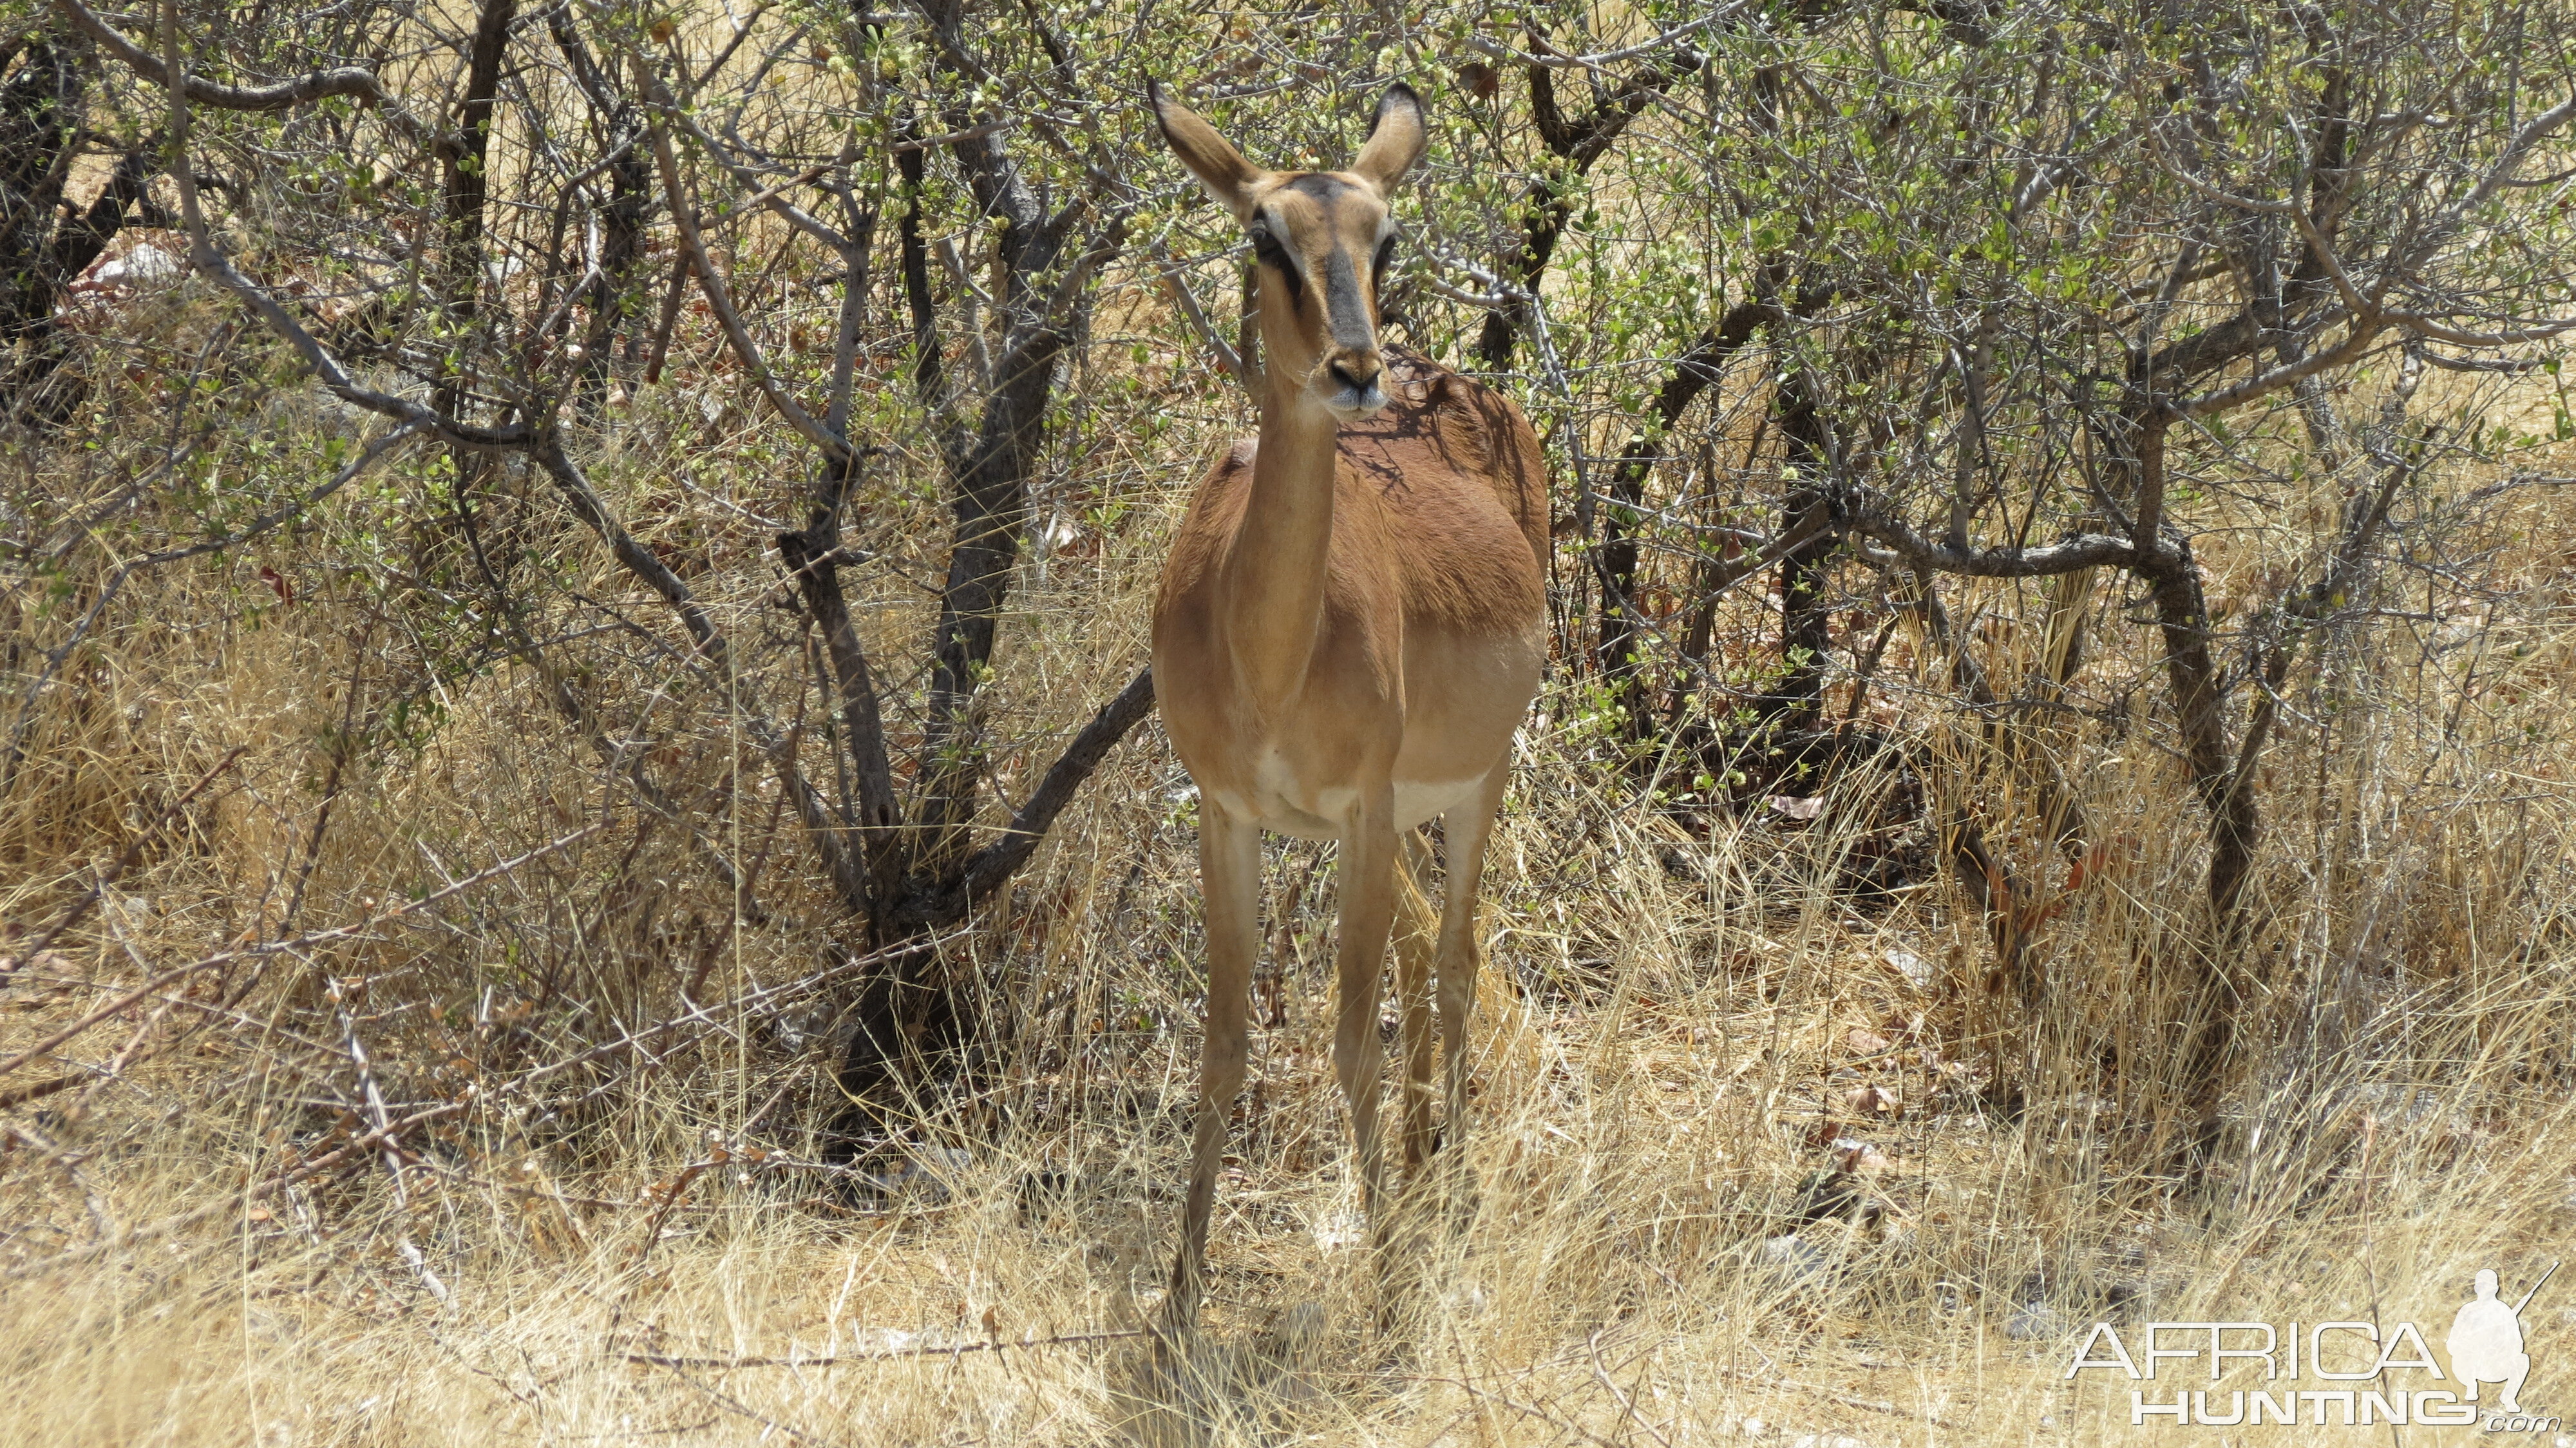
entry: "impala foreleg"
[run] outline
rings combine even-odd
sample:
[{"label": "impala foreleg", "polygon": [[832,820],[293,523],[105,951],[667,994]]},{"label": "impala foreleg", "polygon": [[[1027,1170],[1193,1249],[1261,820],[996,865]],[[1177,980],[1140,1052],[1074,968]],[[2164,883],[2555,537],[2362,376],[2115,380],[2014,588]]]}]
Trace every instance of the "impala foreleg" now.
[{"label": "impala foreleg", "polygon": [[1437,946],[1435,921],[1424,891],[1430,877],[1431,851],[1421,831],[1409,828],[1401,833],[1399,872],[1394,882],[1396,976],[1403,1046],[1402,1125],[1407,1172],[1419,1168],[1436,1148],[1432,1075],[1436,1049],[1432,997],[1434,959]]},{"label": "impala foreleg", "polygon": [[1384,1233],[1384,1160],[1379,1128],[1382,1050],[1378,1027],[1381,975],[1393,911],[1396,853],[1391,783],[1381,782],[1367,793],[1342,841],[1337,972],[1338,1015],[1333,1052],[1336,1072],[1350,1111],[1356,1167],[1373,1236]]},{"label": "impala foreleg", "polygon": [[1257,824],[1233,819],[1204,795],[1201,801],[1200,858],[1208,956],[1208,971],[1200,1094],[1180,1243],[1165,1311],[1168,1326],[1177,1329],[1195,1325],[1202,1288],[1203,1263],[1216,1181],[1222,1161],[1232,1106],[1244,1083],[1248,1051],[1249,984],[1258,944],[1260,834]]},{"label": "impala foreleg", "polygon": [[[1437,1002],[1446,1072],[1446,1110],[1442,1141],[1448,1161],[1444,1174],[1456,1190],[1471,1185],[1466,1152],[1469,1115],[1467,1100],[1471,1046],[1470,1030],[1480,959],[1476,916],[1486,847],[1508,778],[1507,761],[1496,764],[1475,799],[1445,815],[1447,870],[1437,954]],[[1455,1202],[1463,1213],[1469,1200],[1461,1189]]]}]

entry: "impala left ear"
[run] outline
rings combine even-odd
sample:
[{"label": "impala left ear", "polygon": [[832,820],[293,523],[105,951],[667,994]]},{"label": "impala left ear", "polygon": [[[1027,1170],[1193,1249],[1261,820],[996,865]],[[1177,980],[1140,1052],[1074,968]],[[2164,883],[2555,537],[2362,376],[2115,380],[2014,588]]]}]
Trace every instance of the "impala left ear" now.
[{"label": "impala left ear", "polygon": [[1148,81],[1148,97],[1168,145],[1215,199],[1242,219],[1249,217],[1253,193],[1265,173],[1245,159],[1240,152],[1198,114],[1163,92],[1158,82]]},{"label": "impala left ear", "polygon": [[1370,181],[1383,193],[1390,193],[1402,176],[1419,160],[1427,147],[1427,131],[1422,103],[1410,86],[1400,82],[1391,85],[1380,99],[1366,143],[1351,170]]}]

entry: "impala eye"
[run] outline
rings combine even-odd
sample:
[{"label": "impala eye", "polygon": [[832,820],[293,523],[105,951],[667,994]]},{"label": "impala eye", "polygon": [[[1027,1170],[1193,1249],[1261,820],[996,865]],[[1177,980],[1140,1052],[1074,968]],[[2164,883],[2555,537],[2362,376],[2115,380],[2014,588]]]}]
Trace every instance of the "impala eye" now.
[{"label": "impala eye", "polygon": [[1249,235],[1255,257],[1260,264],[1277,270],[1287,283],[1292,300],[1301,299],[1303,291],[1303,278],[1273,233],[1265,227],[1256,227],[1250,231]]},{"label": "impala eye", "polygon": [[1373,281],[1382,280],[1392,265],[1395,255],[1397,238],[1391,233],[1380,242],[1373,262],[1372,277]]}]

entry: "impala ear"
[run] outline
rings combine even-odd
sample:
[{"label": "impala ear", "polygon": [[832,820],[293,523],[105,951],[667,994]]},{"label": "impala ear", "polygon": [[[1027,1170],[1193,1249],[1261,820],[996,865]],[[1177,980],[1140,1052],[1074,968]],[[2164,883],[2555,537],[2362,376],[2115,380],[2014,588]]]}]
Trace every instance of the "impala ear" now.
[{"label": "impala ear", "polygon": [[1241,219],[1250,215],[1254,188],[1266,173],[1251,164],[1201,116],[1164,93],[1158,82],[1149,81],[1148,92],[1160,129],[1175,155],[1194,173],[1214,199]]},{"label": "impala ear", "polygon": [[1380,99],[1366,143],[1351,170],[1374,183],[1382,193],[1390,193],[1398,180],[1420,159],[1427,146],[1427,132],[1422,102],[1410,86],[1400,82],[1391,85]]}]

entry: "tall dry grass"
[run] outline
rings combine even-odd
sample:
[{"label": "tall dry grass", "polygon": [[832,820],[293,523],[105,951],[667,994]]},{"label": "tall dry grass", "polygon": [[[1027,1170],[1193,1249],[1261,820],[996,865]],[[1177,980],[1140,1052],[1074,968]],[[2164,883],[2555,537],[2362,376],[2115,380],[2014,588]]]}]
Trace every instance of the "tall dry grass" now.
[{"label": "tall dry grass", "polygon": [[[13,1444],[696,1442],[2149,1443],[2215,1431],[2129,1426],[2127,1383],[2063,1370],[2090,1323],[2355,1317],[2444,1325],[2480,1266],[2531,1282],[2576,1226],[2576,974],[2571,974],[2567,503],[2546,488],[2504,494],[2453,540],[2473,566],[2431,609],[2345,642],[2266,780],[2268,953],[2244,999],[2221,1173],[2173,1172],[2189,1121],[2169,960],[2200,947],[2198,813],[2150,717],[2155,658],[2114,625],[2090,670],[2141,700],[2130,729],[2054,736],[2119,863],[2063,902],[2036,949],[2050,992],[2030,1014],[1988,989],[1984,930],[1936,875],[1922,807],[1978,748],[1919,643],[1891,651],[1871,719],[1922,747],[1830,783],[1822,806],[1658,812],[1694,762],[1627,762],[1584,680],[1558,679],[1525,732],[1493,857],[1470,1219],[1453,1235],[1413,1198],[1382,1264],[1366,1249],[1327,1066],[1330,852],[1276,843],[1254,1065],[1214,1235],[1210,1338],[1177,1358],[1138,1333],[1160,1287],[1195,1078],[1198,947],[1187,778],[1150,728],[1117,752],[1008,904],[946,944],[954,979],[983,994],[998,1044],[918,1112],[900,1151],[827,1163],[837,986],[861,966],[742,741],[596,553],[531,490],[501,492],[491,524],[548,567],[543,597],[566,660],[692,809],[697,830],[651,816],[553,709],[533,668],[479,644],[470,599],[440,597],[439,460],[414,451],[291,536],[135,573],[37,701],[24,770],[0,805],[0,889],[17,954],[83,899],[97,908],[5,978],[0,1060],[133,993],[46,1059],[8,1073],[0,1129],[0,1437]],[[1143,656],[1142,600],[1187,482],[1242,409],[1148,364],[1133,390],[1085,379],[1092,452],[1073,491],[1049,497],[997,688],[1004,791]],[[764,554],[775,445],[713,384],[645,395],[597,441],[600,485],[768,659],[752,680],[791,712],[801,663]],[[198,527],[161,480],[236,492],[309,484],[338,419],[247,374],[163,440],[124,421],[171,407],[147,389],[101,395],[89,452],[16,445],[19,524],[38,543],[139,480],[125,556]],[[895,658],[920,628],[918,498],[889,492],[869,518],[871,642]],[[116,572],[114,550],[83,546],[9,580],[22,676]],[[2526,1315],[2535,1406],[2576,1405],[2576,1300],[2553,1286]],[[184,290],[138,302],[134,347],[201,356],[220,312]],[[2214,593],[2244,598],[2279,560],[2256,545],[2211,550]],[[2008,769],[1985,769],[2000,830],[2025,814]],[[758,864],[748,898],[718,885],[708,854]],[[2009,625],[2024,601],[2001,591],[1953,606]],[[1856,889],[1861,865],[1890,853],[1916,866]],[[2308,1443],[2363,1430],[2299,1428],[2242,1440]],[[1981,634],[2005,671],[2028,631]],[[421,1115],[389,1158],[370,1132]]]}]

